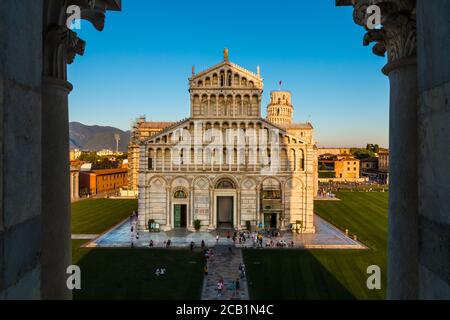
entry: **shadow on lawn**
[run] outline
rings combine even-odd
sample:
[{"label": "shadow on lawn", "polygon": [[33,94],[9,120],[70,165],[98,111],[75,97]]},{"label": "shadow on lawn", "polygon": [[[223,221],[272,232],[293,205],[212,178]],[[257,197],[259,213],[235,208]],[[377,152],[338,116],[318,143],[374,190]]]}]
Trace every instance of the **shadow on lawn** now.
[{"label": "shadow on lawn", "polygon": [[[196,299],[200,298],[202,283],[203,279],[201,257],[201,253],[191,253],[185,250],[150,250],[117,248],[87,249],[81,248],[87,251],[80,259],[77,264],[81,269],[81,290],[74,291],[74,299],[156,299],[173,299],[177,300]],[[160,267],[165,267],[167,271],[166,275],[162,277],[155,276],[154,271]]]},{"label": "shadow on lawn", "polygon": [[304,250],[295,250],[264,249],[260,250],[245,250],[244,253],[245,264],[248,271],[250,295],[252,299],[260,299],[264,300],[273,299],[301,300],[316,299],[353,300],[355,298],[323,265],[310,251]]}]

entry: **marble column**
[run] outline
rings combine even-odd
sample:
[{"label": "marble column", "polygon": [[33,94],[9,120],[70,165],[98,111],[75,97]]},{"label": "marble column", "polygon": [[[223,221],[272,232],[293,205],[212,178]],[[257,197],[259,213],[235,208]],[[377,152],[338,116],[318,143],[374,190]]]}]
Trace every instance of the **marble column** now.
[{"label": "marble column", "polygon": [[74,185],[75,191],[75,199],[79,199],[79,172],[77,171],[75,175],[75,187]]},{"label": "marble column", "polygon": [[42,91],[42,146],[43,150],[42,157],[42,170],[43,174],[42,185],[43,190],[42,197],[42,224],[46,229],[42,236],[42,253],[41,258],[42,266],[41,281],[42,299],[70,299],[72,294],[66,286],[67,275],[66,270],[71,263],[71,236],[69,176],[66,174],[69,170],[69,160],[67,156],[69,151],[68,96],[73,87],[66,81],[48,77],[43,80]]},{"label": "marble column", "polygon": [[[375,43],[373,47],[373,53],[379,56],[387,56],[389,62],[383,69],[383,73],[389,77],[390,85],[390,172],[391,182],[389,190],[389,206],[388,215],[389,225],[388,248],[388,299],[418,299],[418,249],[419,245],[418,234],[418,176],[417,157],[418,151],[417,124],[418,102],[418,87],[416,55],[417,50],[416,39],[416,24],[415,1],[393,0],[363,0],[357,1],[337,0],[337,5],[354,5],[354,22],[368,30],[364,37],[364,45]],[[381,11],[382,27],[375,29],[370,29],[368,23],[371,13],[367,9],[372,5],[377,5]]]},{"label": "marble column", "polygon": [[70,184],[70,200],[72,201],[74,198],[74,176],[72,172],[71,171],[69,176]]},{"label": "marble column", "polygon": [[71,264],[71,228],[70,213],[69,158],[68,96],[73,86],[67,81],[67,64],[72,64],[76,56],[84,54],[85,42],[79,38],[76,33],[67,27],[68,15],[68,6],[77,5],[81,12],[81,18],[90,21],[98,31],[103,30],[106,10],[121,10],[121,0],[98,0],[94,2],[87,0],[45,0],[43,16],[43,52],[42,111],[41,115],[42,119],[42,166],[42,253],[40,258],[42,266],[41,273],[41,299],[71,299],[72,293],[67,287],[66,282],[68,275],[66,271]]}]

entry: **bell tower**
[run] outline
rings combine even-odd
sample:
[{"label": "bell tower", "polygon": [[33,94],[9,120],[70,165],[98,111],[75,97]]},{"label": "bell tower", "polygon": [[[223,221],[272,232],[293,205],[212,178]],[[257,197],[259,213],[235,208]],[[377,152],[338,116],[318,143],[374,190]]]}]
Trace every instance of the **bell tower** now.
[{"label": "bell tower", "polygon": [[294,109],[291,103],[291,93],[288,91],[272,91],[269,105],[267,107],[267,120],[274,124],[283,126],[292,124],[293,120],[293,113]]}]

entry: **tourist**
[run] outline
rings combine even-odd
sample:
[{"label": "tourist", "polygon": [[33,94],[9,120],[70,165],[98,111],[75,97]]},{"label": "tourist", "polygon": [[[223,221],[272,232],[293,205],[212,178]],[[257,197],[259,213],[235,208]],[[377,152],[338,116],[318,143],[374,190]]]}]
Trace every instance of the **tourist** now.
[{"label": "tourist", "polygon": [[233,253],[232,250],[232,246],[230,246],[228,247],[228,251],[231,255]]},{"label": "tourist", "polygon": [[219,234],[217,234],[216,237],[216,243],[220,242],[219,241]]},{"label": "tourist", "polygon": [[204,275],[207,276],[208,274],[208,266],[209,265],[205,264],[204,271]]},{"label": "tourist", "polygon": [[205,243],[203,239],[201,242],[201,250],[203,251],[205,248]]},{"label": "tourist", "polygon": [[230,231],[228,231],[227,234],[227,239],[229,240],[231,237]]},{"label": "tourist", "polygon": [[195,245],[196,244],[192,241],[191,240],[190,247],[190,251],[193,252]]},{"label": "tourist", "polygon": [[171,241],[169,238],[166,243],[166,248],[170,248],[171,242]]},{"label": "tourist", "polygon": [[240,287],[240,282],[239,278],[236,278],[235,284],[236,292],[237,293],[239,293]]},{"label": "tourist", "polygon": [[150,240],[149,247],[152,248],[153,248],[154,244],[153,240]]},{"label": "tourist", "polygon": [[217,295],[219,298],[222,294],[224,283],[223,284],[223,279],[221,279],[217,284],[217,289],[218,293]]},{"label": "tourist", "polygon": [[231,281],[229,288],[229,289],[232,293],[232,298],[234,298],[236,294],[236,286],[234,281]]},{"label": "tourist", "polygon": [[160,270],[160,276],[164,276],[166,272],[166,269],[163,267],[162,267],[158,270]]},{"label": "tourist", "polygon": [[161,274],[160,268],[158,268],[156,269],[154,274],[159,277]]}]

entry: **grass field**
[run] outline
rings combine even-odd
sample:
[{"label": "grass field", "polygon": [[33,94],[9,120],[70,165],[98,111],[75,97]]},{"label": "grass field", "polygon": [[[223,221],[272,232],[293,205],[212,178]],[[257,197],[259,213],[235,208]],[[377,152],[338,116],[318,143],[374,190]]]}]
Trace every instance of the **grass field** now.
[{"label": "grass field", "polygon": [[91,199],[72,203],[72,234],[98,234],[107,230],[117,224],[131,215],[134,210],[137,210],[137,200],[126,200],[104,199]]},{"label": "grass field", "polygon": [[[315,212],[342,229],[348,229],[371,249],[363,251],[333,250],[294,251],[290,250],[246,250],[244,256],[248,272],[251,299],[381,299],[385,298],[386,276],[387,197],[387,193],[340,192],[336,195],[343,201],[315,201]],[[192,254],[185,250],[96,249],[79,247],[86,241],[73,241],[73,262],[82,268],[82,290],[74,292],[75,299],[199,299],[202,285],[202,258],[199,252]],[[73,204],[72,211],[74,233],[100,233],[108,229],[130,215],[137,205],[135,201],[102,200],[83,201]],[[382,271],[382,290],[369,291],[366,286],[367,266],[379,265]],[[163,278],[153,276],[154,269],[165,265],[169,274]]]},{"label": "grass field", "polygon": [[[203,277],[202,270],[202,257],[200,253],[192,254],[188,251],[164,250],[144,250],[123,248],[117,249],[105,249],[81,248],[86,240],[72,240],[72,259],[74,264],[80,266],[82,274],[82,289],[74,291],[74,299],[199,299]],[[128,217],[137,209],[137,200],[122,200],[101,199],[97,200],[86,200],[72,204],[72,234],[96,234],[104,232]],[[155,277],[153,273],[155,269],[163,265],[167,270],[167,277]]]},{"label": "grass field", "polygon": [[[151,250],[118,248],[114,249],[102,249],[80,248],[84,241],[73,241],[73,263],[81,267],[82,289],[74,291],[74,299],[78,300],[99,299],[124,299],[168,299],[185,300],[200,299],[203,277],[202,268],[202,256],[199,252],[191,254],[188,250]],[[153,271],[162,266],[166,267],[167,275],[163,277],[156,277]]]},{"label": "grass field", "polygon": [[[315,201],[315,212],[343,230],[348,228],[351,234],[356,234],[363,243],[369,246],[371,250],[363,251],[316,250],[308,251],[268,250],[248,250],[244,252],[244,256],[248,271],[250,294],[252,299],[384,299],[386,286],[387,211],[388,194],[375,192],[371,193],[361,192],[340,192],[336,195],[343,201]],[[366,270],[369,265],[379,265],[382,273],[382,290],[368,290],[366,285],[367,275]]]}]

